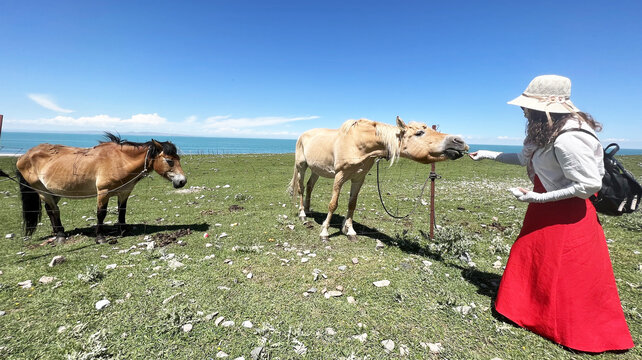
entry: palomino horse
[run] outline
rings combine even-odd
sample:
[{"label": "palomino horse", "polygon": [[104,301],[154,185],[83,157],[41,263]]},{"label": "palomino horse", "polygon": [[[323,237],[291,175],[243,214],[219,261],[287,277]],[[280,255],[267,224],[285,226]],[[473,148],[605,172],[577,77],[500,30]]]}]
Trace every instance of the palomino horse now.
[{"label": "palomino horse", "polygon": [[60,212],[57,204],[62,197],[71,198],[82,198],[97,197],[97,212],[96,243],[103,243],[105,239],[102,233],[103,222],[107,213],[108,199],[113,196],[118,196],[118,224],[122,232],[124,230],[127,200],[136,183],[153,169],[161,176],[171,181],[175,188],[184,187],[186,180],[175,145],[170,142],[159,142],[153,139],[145,143],[130,142],[107,132],[105,135],[108,140],[92,148],[79,148],[60,145],[41,144],[29,150],[19,158],[16,164],[22,198],[25,233],[29,236],[34,232],[41,216],[41,198],[45,203],[45,207],[58,241],[65,240],[64,229],[60,219]]},{"label": "palomino horse", "polygon": [[[440,133],[421,123],[412,122],[407,125],[397,116],[397,126],[390,125],[365,119],[347,121],[338,129],[314,129],[307,131],[300,136],[296,144],[294,173],[289,190],[294,196],[299,195],[299,216],[304,222],[310,209],[310,197],[314,186],[319,177],[334,178],[332,195],[326,220],[322,223],[321,240],[328,240],[328,229],[332,215],[336,209],[341,188],[349,179],[351,183],[348,211],[341,229],[343,233],[353,240],[356,236],[352,221],[358,194],[367,174],[377,158],[386,158],[393,162],[399,156],[425,164],[462,157],[469,147],[461,137]],[[312,172],[307,184],[307,190],[304,184],[305,172],[308,167]]]}]

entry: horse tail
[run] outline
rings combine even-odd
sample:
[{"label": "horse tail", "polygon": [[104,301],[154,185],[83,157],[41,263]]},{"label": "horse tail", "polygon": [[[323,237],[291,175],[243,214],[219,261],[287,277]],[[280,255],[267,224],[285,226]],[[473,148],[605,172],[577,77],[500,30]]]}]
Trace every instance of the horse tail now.
[{"label": "horse tail", "polygon": [[299,161],[299,157],[303,155],[303,147],[301,137],[299,137],[296,144],[295,157],[293,173],[293,177],[288,187],[287,192],[293,197],[299,196],[299,188],[298,184],[299,176],[299,171],[297,165]]},{"label": "horse tail", "polygon": [[19,180],[22,204],[23,225],[25,233],[28,237],[33,234],[41,218],[42,207],[39,194],[34,190],[30,186],[19,170],[16,173]]}]

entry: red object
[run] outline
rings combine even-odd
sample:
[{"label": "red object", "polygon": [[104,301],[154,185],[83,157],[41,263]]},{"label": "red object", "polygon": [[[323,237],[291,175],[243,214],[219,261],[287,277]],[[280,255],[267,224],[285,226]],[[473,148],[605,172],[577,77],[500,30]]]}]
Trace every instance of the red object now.
[{"label": "red object", "polygon": [[[511,250],[495,303],[496,310],[517,324],[566,347],[586,352],[598,352],[629,349],[634,346],[620,302],[604,233],[590,200],[577,197],[554,202],[529,204],[521,232]],[[536,176],[534,191],[542,193],[546,191]]]},{"label": "red object", "polygon": [[2,132],[2,130],[3,116],[4,115],[0,114],[0,137]]},{"label": "red object", "polygon": [[[435,218],[434,198],[435,196],[435,183],[436,175],[435,171],[436,167],[434,161],[431,165],[431,174],[430,172],[431,177],[430,200],[430,230],[429,235],[431,240],[435,239],[434,238]],[[432,129],[436,131],[438,125],[432,125]]]}]

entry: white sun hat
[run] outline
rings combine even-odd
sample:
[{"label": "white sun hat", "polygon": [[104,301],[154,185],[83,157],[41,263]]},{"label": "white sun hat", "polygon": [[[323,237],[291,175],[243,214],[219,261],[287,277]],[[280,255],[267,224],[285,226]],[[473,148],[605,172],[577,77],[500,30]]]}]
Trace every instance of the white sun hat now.
[{"label": "white sun hat", "polygon": [[557,75],[542,75],[534,78],[523,93],[516,98],[508,102],[509,104],[527,108],[544,112],[550,117],[549,113],[575,113],[581,111],[570,101],[571,89],[571,82],[569,78]]}]

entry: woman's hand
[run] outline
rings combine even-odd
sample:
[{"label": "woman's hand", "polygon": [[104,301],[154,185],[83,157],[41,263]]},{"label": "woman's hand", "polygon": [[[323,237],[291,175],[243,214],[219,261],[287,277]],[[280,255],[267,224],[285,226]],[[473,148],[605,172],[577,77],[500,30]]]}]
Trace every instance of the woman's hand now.
[{"label": "woman's hand", "polygon": [[484,150],[479,150],[468,154],[470,158],[476,161],[484,159],[496,159],[499,154],[502,154],[499,152]]}]

